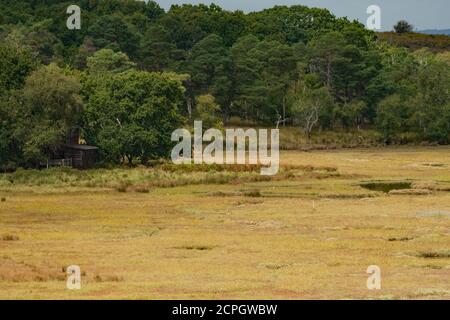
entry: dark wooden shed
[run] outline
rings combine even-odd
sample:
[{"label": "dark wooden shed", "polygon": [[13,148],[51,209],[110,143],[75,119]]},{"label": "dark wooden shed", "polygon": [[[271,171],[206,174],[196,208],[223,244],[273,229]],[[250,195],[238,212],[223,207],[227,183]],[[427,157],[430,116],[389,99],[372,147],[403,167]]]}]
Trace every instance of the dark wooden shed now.
[{"label": "dark wooden shed", "polygon": [[67,144],[62,147],[64,155],[64,158],[68,159],[72,159],[72,167],[80,169],[88,169],[93,167],[98,159],[98,149],[97,147],[79,144]]}]

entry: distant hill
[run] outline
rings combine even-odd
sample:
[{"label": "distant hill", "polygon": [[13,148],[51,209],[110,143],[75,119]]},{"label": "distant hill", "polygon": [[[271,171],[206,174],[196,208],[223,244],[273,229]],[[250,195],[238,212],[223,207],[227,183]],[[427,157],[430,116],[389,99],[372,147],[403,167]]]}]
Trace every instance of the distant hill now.
[{"label": "distant hill", "polygon": [[448,35],[435,34],[413,33],[404,33],[400,34],[393,32],[378,32],[378,38],[387,42],[392,45],[403,47],[407,48],[413,51],[423,48],[427,48],[434,52],[441,52],[450,51],[450,36]]},{"label": "distant hill", "polygon": [[418,31],[418,33],[434,35],[450,35],[450,29],[430,29],[426,30]]}]

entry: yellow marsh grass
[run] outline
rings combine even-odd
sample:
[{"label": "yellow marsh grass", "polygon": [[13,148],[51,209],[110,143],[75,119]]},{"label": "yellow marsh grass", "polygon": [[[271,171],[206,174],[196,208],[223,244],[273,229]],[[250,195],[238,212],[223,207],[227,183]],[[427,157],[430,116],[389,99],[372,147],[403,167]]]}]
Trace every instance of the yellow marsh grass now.
[{"label": "yellow marsh grass", "polygon": [[[161,299],[305,299],[346,298],[369,299],[450,299],[450,217],[444,214],[426,216],[424,212],[450,212],[450,192],[444,190],[450,186],[450,148],[390,148],[325,152],[283,152],[280,157],[284,165],[337,168],[337,175],[320,176],[331,172],[309,172],[304,168],[295,172],[295,177],[257,181],[243,179],[221,184],[187,184],[171,188],[155,186],[141,192],[117,192],[113,184],[90,187],[66,184],[62,186],[2,185],[0,195],[8,199],[0,204],[0,234],[18,237],[16,241],[0,241],[0,298],[59,299],[107,299],[118,298]],[[363,189],[358,185],[372,181],[407,181],[421,189],[439,184],[428,195],[388,194]],[[65,267],[78,264],[82,271],[82,291],[68,291],[65,284]],[[382,272],[382,291],[369,291],[366,287],[368,265],[379,265]],[[116,173],[127,174],[133,182],[142,183],[139,177],[140,168]],[[259,197],[251,197],[252,190],[258,190]],[[427,163],[440,163],[433,167]]]}]

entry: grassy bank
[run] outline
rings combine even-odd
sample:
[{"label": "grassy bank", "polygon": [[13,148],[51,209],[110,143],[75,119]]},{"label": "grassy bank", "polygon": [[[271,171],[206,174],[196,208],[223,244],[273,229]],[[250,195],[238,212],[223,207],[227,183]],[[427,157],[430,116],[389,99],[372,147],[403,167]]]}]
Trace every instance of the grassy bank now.
[{"label": "grassy bank", "polygon": [[262,176],[260,173],[261,165],[175,165],[171,163],[164,163],[151,168],[140,166],[134,168],[120,167],[112,169],[96,169],[84,171],[68,168],[54,168],[43,170],[31,170],[19,169],[13,173],[9,173],[0,175],[0,190],[6,191],[11,190],[31,190],[39,192],[64,190],[69,188],[102,189],[111,189],[122,192],[133,191],[147,193],[153,188],[165,188],[189,185],[208,184],[237,184],[249,182],[288,180],[300,179],[306,175],[313,175],[327,177],[337,175],[336,167],[304,165],[282,165],[279,172],[276,176]]}]

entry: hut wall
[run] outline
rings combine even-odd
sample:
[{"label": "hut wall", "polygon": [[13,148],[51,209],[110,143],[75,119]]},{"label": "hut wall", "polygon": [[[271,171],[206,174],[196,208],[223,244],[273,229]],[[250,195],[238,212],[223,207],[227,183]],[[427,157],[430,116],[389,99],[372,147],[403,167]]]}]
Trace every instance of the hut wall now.
[{"label": "hut wall", "polygon": [[83,150],[67,149],[65,151],[65,158],[72,158],[72,166],[76,168],[85,168],[83,160]]}]

